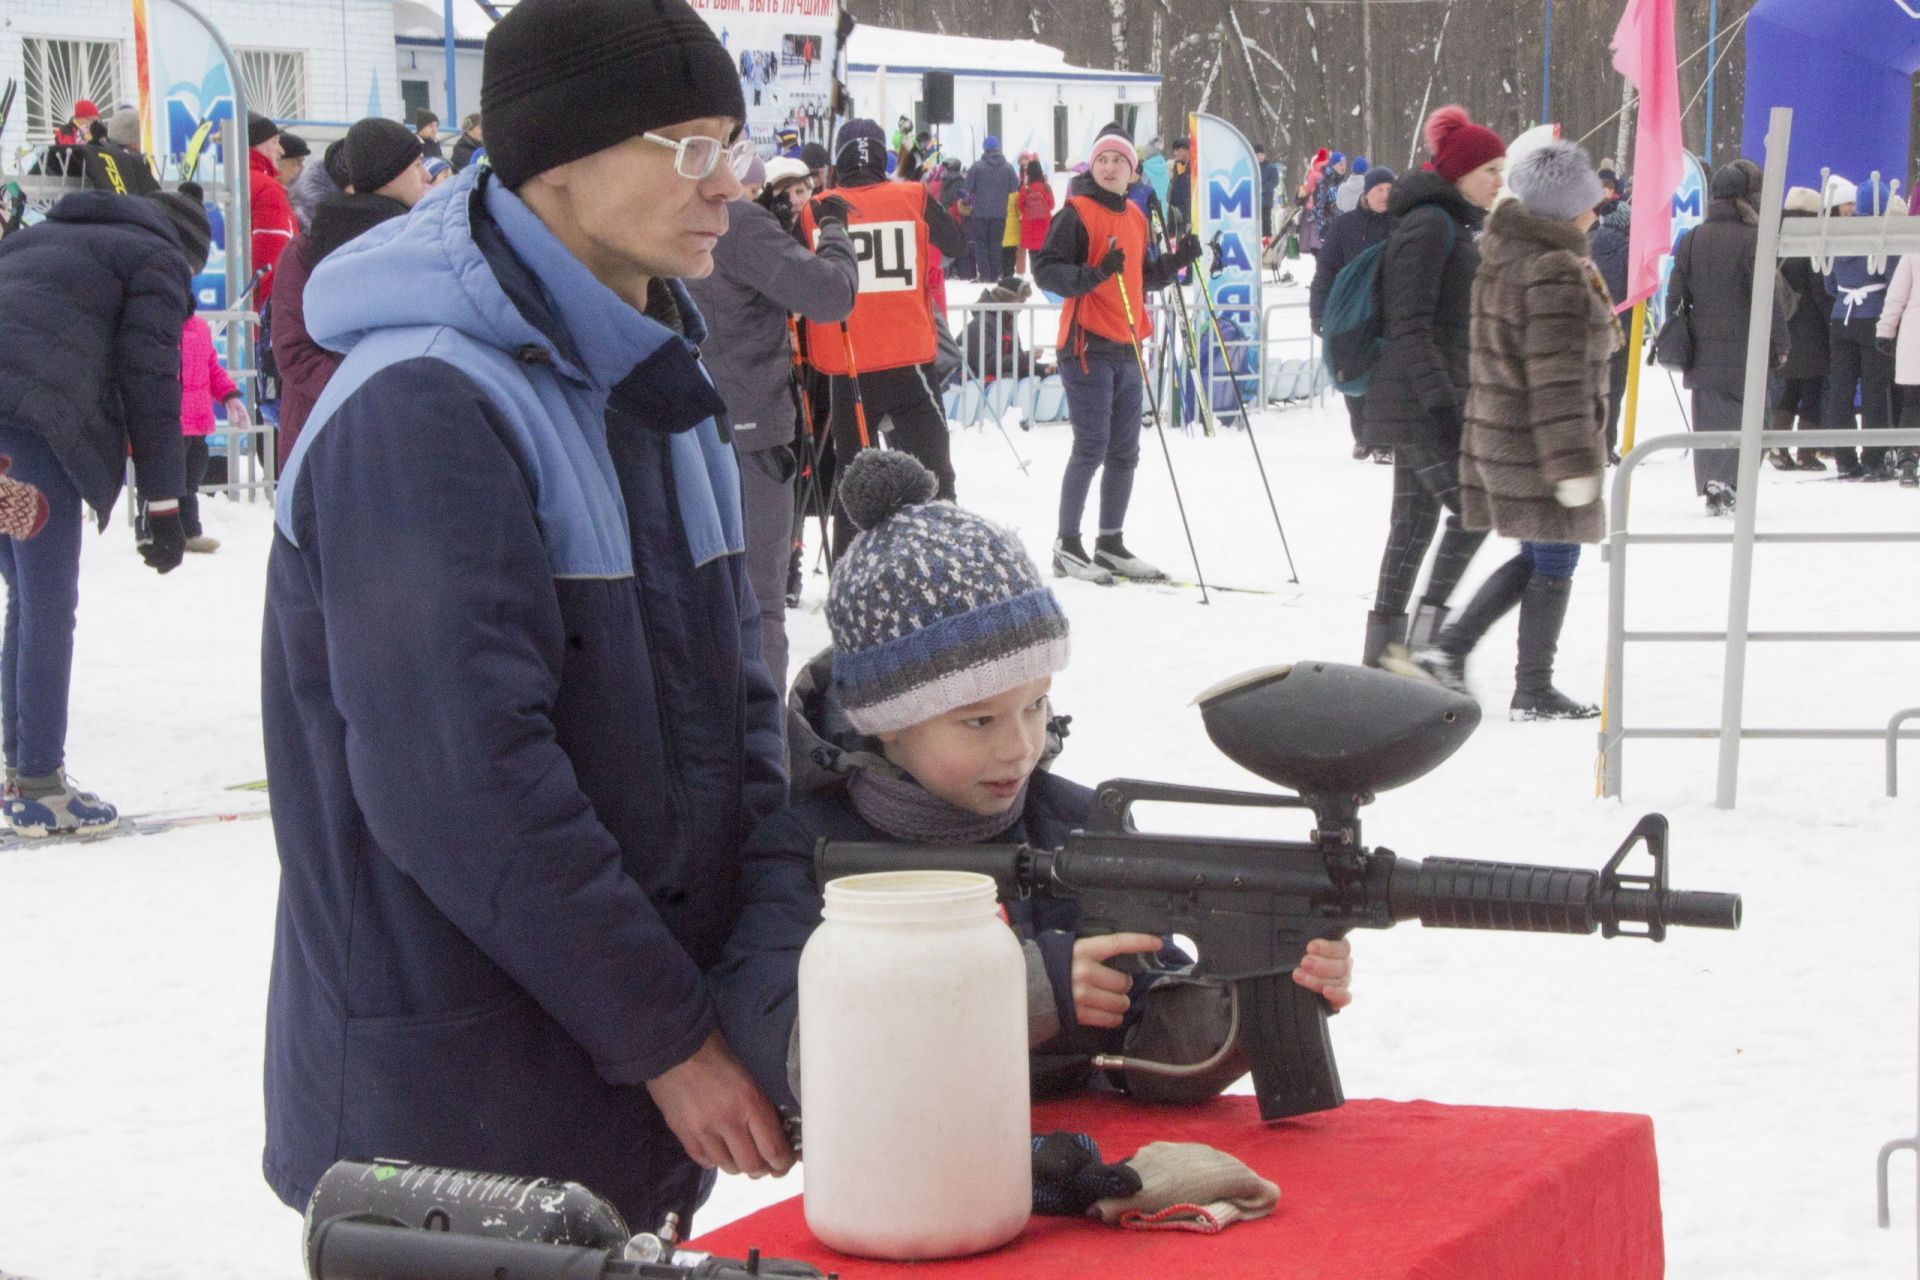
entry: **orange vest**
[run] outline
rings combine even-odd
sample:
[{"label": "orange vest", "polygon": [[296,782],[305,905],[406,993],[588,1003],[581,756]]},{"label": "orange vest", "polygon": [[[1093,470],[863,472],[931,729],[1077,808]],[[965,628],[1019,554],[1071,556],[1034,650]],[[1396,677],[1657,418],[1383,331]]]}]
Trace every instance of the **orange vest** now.
[{"label": "orange vest", "polygon": [[[936,344],[928,278],[931,248],[925,216],[926,188],[917,183],[889,181],[866,186],[834,189],[831,193],[845,199],[853,211],[847,228],[859,264],[859,287],[854,309],[846,323],[859,373],[930,363],[935,357]],[[832,376],[849,373],[840,325],[806,321],[808,357],[815,368]],[[817,244],[818,233],[811,207],[803,213],[801,223],[807,244]]]},{"label": "orange vest", "polygon": [[1079,356],[1084,350],[1084,343],[1074,331],[1076,327],[1125,345],[1152,335],[1152,323],[1144,305],[1143,270],[1148,244],[1148,225],[1138,207],[1128,200],[1121,211],[1112,211],[1091,197],[1075,195],[1066,202],[1079,217],[1087,234],[1089,249],[1088,266],[1097,266],[1114,241],[1127,257],[1122,275],[1126,288],[1126,301],[1132,308],[1134,328],[1130,334],[1118,279],[1110,278],[1062,310],[1058,341],[1060,349]]}]

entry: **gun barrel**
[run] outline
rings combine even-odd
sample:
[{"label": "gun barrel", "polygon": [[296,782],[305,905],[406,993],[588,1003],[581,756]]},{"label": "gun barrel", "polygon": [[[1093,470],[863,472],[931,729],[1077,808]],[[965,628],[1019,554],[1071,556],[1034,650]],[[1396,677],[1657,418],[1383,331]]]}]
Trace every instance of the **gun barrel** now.
[{"label": "gun barrel", "polygon": [[1423,861],[1396,860],[1391,881],[1392,915],[1397,920],[1415,919],[1430,927],[1586,934],[1623,923],[1738,929],[1741,916],[1740,896],[1733,894],[1613,885],[1602,873],[1581,869],[1436,858]]}]

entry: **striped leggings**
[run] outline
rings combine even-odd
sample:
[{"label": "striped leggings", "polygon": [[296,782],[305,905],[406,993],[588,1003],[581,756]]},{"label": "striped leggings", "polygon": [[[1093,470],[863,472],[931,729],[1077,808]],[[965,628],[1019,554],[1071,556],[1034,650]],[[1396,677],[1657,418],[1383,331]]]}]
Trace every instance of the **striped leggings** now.
[{"label": "striped leggings", "polygon": [[1375,609],[1382,614],[1405,614],[1419,571],[1435,535],[1442,506],[1448,511],[1447,523],[1423,598],[1424,604],[1445,604],[1463,576],[1472,557],[1487,536],[1485,531],[1469,531],[1462,526],[1458,476],[1459,458],[1457,450],[1413,445],[1394,446],[1394,484],[1389,535],[1381,563]]}]

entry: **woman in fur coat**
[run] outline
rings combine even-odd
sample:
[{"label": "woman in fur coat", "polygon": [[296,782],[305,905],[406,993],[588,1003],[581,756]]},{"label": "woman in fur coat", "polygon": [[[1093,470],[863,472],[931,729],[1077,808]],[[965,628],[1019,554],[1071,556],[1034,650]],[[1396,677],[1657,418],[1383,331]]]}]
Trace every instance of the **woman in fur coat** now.
[{"label": "woman in fur coat", "polygon": [[1520,553],[1496,570],[1421,662],[1442,682],[1463,689],[1466,658],[1491,624],[1518,604],[1520,612],[1516,687],[1510,710],[1515,720],[1590,718],[1599,710],[1562,694],[1552,683],[1554,659],[1582,543],[1599,543],[1605,526],[1600,484],[1605,461],[1610,362],[1623,341],[1607,288],[1589,254],[1587,233],[1604,194],[1590,158],[1574,143],[1551,143],[1513,165],[1507,182],[1517,197],[1494,210],[1480,245],[1482,263],[1473,287],[1471,381],[1461,446],[1460,478],[1464,523],[1521,540]]}]

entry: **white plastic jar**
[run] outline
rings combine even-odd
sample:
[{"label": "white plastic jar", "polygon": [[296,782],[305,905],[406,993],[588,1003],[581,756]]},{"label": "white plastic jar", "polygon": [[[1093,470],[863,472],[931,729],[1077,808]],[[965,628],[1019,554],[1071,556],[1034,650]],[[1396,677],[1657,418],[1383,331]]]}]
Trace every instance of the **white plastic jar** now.
[{"label": "white plastic jar", "polygon": [[955,1257],[995,1248],[1020,1234],[1032,1208],[1025,964],[1018,940],[999,915],[992,878],[972,873],[915,870],[842,877],[825,886],[823,920],[803,951],[799,972],[799,1040],[805,1174],[804,1211],[816,1239],[844,1253],[896,1261]]}]

